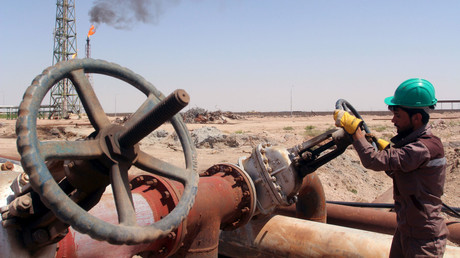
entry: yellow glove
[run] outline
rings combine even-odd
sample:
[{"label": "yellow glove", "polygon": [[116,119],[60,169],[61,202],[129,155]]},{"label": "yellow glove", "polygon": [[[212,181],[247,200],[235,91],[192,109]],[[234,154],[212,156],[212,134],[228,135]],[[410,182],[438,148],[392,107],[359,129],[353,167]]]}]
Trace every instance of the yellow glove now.
[{"label": "yellow glove", "polygon": [[354,134],[359,126],[363,123],[363,120],[359,119],[354,116],[343,110],[336,109],[334,112],[334,116],[335,124],[336,126],[344,128],[346,132],[350,134]]},{"label": "yellow glove", "polygon": [[383,150],[390,146],[390,142],[387,141],[382,139],[377,139],[374,134],[370,133],[366,133],[365,135],[366,139],[369,143],[373,143],[375,140],[378,150]]},{"label": "yellow glove", "polygon": [[388,146],[389,148],[390,143],[387,141],[382,139],[378,139],[377,142],[377,146],[379,150],[383,150],[387,148]]}]

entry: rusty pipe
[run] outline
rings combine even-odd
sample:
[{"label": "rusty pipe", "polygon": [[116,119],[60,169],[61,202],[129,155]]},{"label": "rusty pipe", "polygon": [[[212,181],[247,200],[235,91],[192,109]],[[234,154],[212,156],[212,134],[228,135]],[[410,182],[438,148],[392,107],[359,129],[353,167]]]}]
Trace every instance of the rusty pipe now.
[{"label": "rusty pipe", "polygon": [[396,221],[396,214],[392,212],[388,212],[374,209],[364,208],[351,207],[342,205],[327,203],[327,223],[337,225],[371,231],[381,233],[388,234],[392,234],[395,232],[397,224]]},{"label": "rusty pipe", "polygon": [[[387,234],[393,234],[396,229],[396,214],[373,209],[352,207],[334,204],[326,204],[324,190],[319,178],[315,172],[305,177],[302,183],[301,189],[299,190],[298,201],[295,206],[293,205],[285,207],[278,207],[275,213],[281,215],[297,218],[311,220],[321,222],[326,222],[327,216],[327,223],[337,225]],[[456,221],[446,221],[449,232],[448,239],[456,244],[460,244],[460,222]]]},{"label": "rusty pipe", "polygon": [[316,172],[314,172],[306,176],[303,180],[302,185],[299,191],[298,200],[296,204],[291,206],[277,207],[276,214],[289,216],[304,219],[325,223],[327,215],[326,208],[325,193],[319,177]]},{"label": "rusty pipe", "polygon": [[297,257],[338,256],[351,256],[358,255],[364,257],[387,257],[391,238],[363,231],[337,227],[325,224],[295,219],[285,219],[287,217],[275,216],[261,229],[253,241],[260,249],[267,250],[273,250],[273,252],[284,257],[291,256]]},{"label": "rusty pipe", "polygon": [[[392,240],[392,236],[378,233],[305,220],[278,215],[264,219],[265,220],[252,221],[246,225],[234,231],[226,232],[222,232],[220,239],[219,253],[231,257],[239,257],[243,256],[258,257],[388,257]],[[460,253],[460,247],[447,246],[445,254],[445,257],[457,257]]]},{"label": "rusty pipe", "polygon": [[231,230],[241,226],[247,222],[251,218],[255,208],[255,189],[247,185],[250,179],[248,175],[244,173],[236,166],[228,164],[218,164],[213,166],[201,175],[198,187],[198,192],[195,200],[195,204],[191,210],[187,218],[187,237],[183,242],[183,246],[176,254],[177,257],[218,257],[219,234],[221,230]]},{"label": "rusty pipe", "polygon": [[[327,223],[335,225],[354,228],[363,230],[392,235],[395,231],[397,226],[396,218],[396,214],[392,212],[389,212],[367,208],[352,207],[341,205],[328,203],[326,204],[327,210]],[[460,222],[456,221],[448,220],[446,222],[449,231],[448,240],[456,244],[460,244]],[[292,206],[286,207],[278,208],[276,214],[292,217],[294,218],[307,219],[297,212],[296,208],[293,204]]]},{"label": "rusty pipe", "polygon": [[[217,249],[219,242],[219,233],[221,228],[230,228],[234,225],[239,226],[238,224],[248,212],[241,206],[249,198],[255,198],[254,194],[247,190],[241,181],[237,170],[234,174],[225,172],[215,171],[215,173],[200,178],[195,203],[185,221],[174,231],[170,233],[167,237],[148,244],[134,245],[114,245],[92,239],[87,235],[79,233],[71,228],[65,238],[60,241],[56,257],[68,257],[105,256],[128,257],[138,254],[146,256],[165,257],[175,253],[179,256],[197,257],[212,256],[217,257]],[[165,216],[174,208],[181,196],[184,188],[179,182],[170,180],[149,174],[130,177],[137,222],[140,226],[151,224]],[[110,189],[108,189],[98,204],[89,211],[93,215],[113,224],[118,224],[118,217]]]},{"label": "rusty pipe", "polygon": [[460,221],[447,221],[446,224],[448,228],[449,232],[448,239],[453,242],[459,245],[460,245]]},{"label": "rusty pipe", "polygon": [[[72,228],[69,228],[69,233],[59,242],[56,257],[131,257],[134,255],[147,252],[152,253],[159,257],[163,257],[173,250],[177,250],[180,243],[175,239],[163,238],[152,243],[133,245],[113,245],[106,242],[93,239],[88,235],[78,232]],[[130,182],[132,190],[132,196],[136,214],[136,221],[138,226],[146,226],[152,224],[168,214],[174,208],[178,202],[178,197],[180,193],[166,180],[159,177],[155,178],[149,175],[134,177]],[[89,212],[92,215],[112,224],[118,224],[118,215],[113,196],[112,189],[108,187],[100,200]],[[181,224],[175,231],[171,232],[177,235],[183,234],[183,225]]]},{"label": "rusty pipe", "polygon": [[[70,227],[69,232],[58,244],[56,257],[131,257],[136,254],[145,250],[148,250],[149,244],[133,245],[113,245],[106,242],[93,239],[88,235],[76,231]],[[112,194],[107,190],[102,196],[98,204],[91,209],[89,213],[103,220],[115,224],[119,223]],[[153,213],[147,201],[140,194],[133,194],[133,199],[136,209],[136,215],[139,225],[147,225],[152,223],[159,218],[154,218]]]},{"label": "rusty pipe", "polygon": [[[392,212],[388,212],[367,208],[352,207],[327,203],[327,222],[332,224],[377,232],[381,233],[392,234],[395,232],[397,225],[396,218],[396,214]],[[460,222],[456,221],[450,221],[446,221],[449,232],[448,240],[460,245]]]},{"label": "rusty pipe", "polygon": [[198,192],[195,200],[195,204],[191,210],[187,218],[187,236],[183,243],[183,247],[176,253],[180,257],[184,256],[193,257],[212,256],[217,257],[218,244],[220,225],[225,218],[230,216],[234,210],[233,200],[232,202],[233,195],[228,190],[231,185],[216,177],[207,177],[201,179],[198,186]]},{"label": "rusty pipe", "polygon": [[3,160],[12,162],[16,164],[20,164],[20,156],[12,156],[0,154],[0,159]]},{"label": "rusty pipe", "polygon": [[278,215],[276,215],[266,220],[257,222],[253,221],[249,224],[233,232],[228,232],[222,233],[219,248],[221,254],[234,257],[245,254],[256,257],[323,257],[327,256],[348,257],[388,257],[391,243],[391,236],[337,226]]}]

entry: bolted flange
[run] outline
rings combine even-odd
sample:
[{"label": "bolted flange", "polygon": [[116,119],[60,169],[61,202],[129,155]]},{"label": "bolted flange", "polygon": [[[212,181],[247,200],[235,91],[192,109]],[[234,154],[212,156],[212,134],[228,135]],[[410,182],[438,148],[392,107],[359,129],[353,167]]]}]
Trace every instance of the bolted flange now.
[{"label": "bolted flange", "polygon": [[253,151],[249,158],[242,157],[239,161],[239,166],[243,168],[249,174],[255,185],[257,192],[257,204],[258,212],[266,215],[271,213],[277,206],[288,206],[294,203],[296,199],[295,197],[301,185],[302,180],[292,163],[287,150],[283,148],[273,146],[269,144],[259,144]]},{"label": "bolted flange", "polygon": [[204,172],[201,176],[212,176],[220,173],[220,175],[229,180],[232,180],[234,184],[233,189],[234,191],[238,191],[237,195],[241,198],[237,208],[234,216],[225,223],[222,223],[221,228],[223,230],[233,230],[244,225],[251,219],[255,212],[256,204],[256,191],[253,183],[250,177],[244,170],[237,166],[232,164],[226,163],[214,165]]}]

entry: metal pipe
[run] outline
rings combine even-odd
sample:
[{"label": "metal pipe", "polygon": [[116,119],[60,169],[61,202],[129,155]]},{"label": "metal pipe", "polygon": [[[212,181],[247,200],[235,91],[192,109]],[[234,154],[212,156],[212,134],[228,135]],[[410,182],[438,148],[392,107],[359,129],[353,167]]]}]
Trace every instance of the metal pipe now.
[{"label": "metal pipe", "polygon": [[20,156],[12,156],[4,155],[0,155],[0,162],[4,162],[9,161],[15,164],[21,165],[20,160]]},{"label": "metal pipe", "polygon": [[255,238],[254,242],[260,249],[267,250],[273,250],[277,255],[286,256],[302,257],[333,256],[343,256],[382,257],[388,257],[389,246],[391,239],[386,236],[373,233],[346,228],[333,226],[321,223],[295,219],[285,219],[287,217],[275,216],[261,229]]},{"label": "metal pipe", "polygon": [[183,243],[183,247],[175,254],[179,257],[217,257],[218,251],[219,234],[221,225],[225,219],[231,217],[235,211],[235,207],[233,201],[234,196],[231,192],[231,186],[230,182],[226,182],[220,178],[214,176],[201,178],[198,186],[198,190],[194,205],[187,218],[187,236]]},{"label": "metal pipe", "polygon": [[254,186],[249,185],[250,178],[236,166],[229,164],[219,164],[213,166],[203,173],[198,184],[198,190],[194,205],[191,210],[187,218],[187,237],[183,242],[183,246],[175,255],[178,257],[218,257],[219,235],[220,231],[232,230],[246,224],[253,215],[255,208],[255,191]]},{"label": "metal pipe", "polygon": [[327,223],[337,225],[381,233],[388,234],[392,234],[395,232],[397,224],[396,221],[396,214],[392,212],[387,212],[379,210],[367,208],[360,208],[328,203],[327,206]]},{"label": "metal pipe", "polygon": [[[294,218],[278,215],[263,220],[254,221],[234,231],[222,232],[220,238],[219,253],[231,257],[249,256],[254,257],[365,257],[388,257],[392,240],[392,236],[378,233],[343,227]],[[445,254],[445,257],[458,257],[460,254],[460,247],[447,246]]]},{"label": "metal pipe", "polygon": [[303,180],[302,186],[299,191],[298,200],[295,206],[293,205],[286,207],[277,207],[276,214],[289,216],[304,219],[326,223],[326,210],[325,193],[320,180],[316,172],[314,172],[306,176]]},{"label": "metal pipe", "polygon": [[[327,213],[327,223],[337,225],[392,235],[395,231],[397,225],[396,220],[396,215],[391,212],[384,212],[380,210],[365,208],[350,207],[342,205],[333,204],[329,203],[325,203],[324,191],[320,181],[315,172],[305,177],[301,188],[299,192],[298,200],[296,206],[292,205],[288,207],[277,207],[276,214],[292,217],[322,222],[326,222],[325,218]],[[446,221],[449,231],[448,239],[456,244],[460,244],[460,222],[450,221]]]},{"label": "metal pipe", "polygon": [[[180,257],[217,257],[218,253],[219,235],[220,229],[230,227],[237,224],[245,210],[242,210],[240,204],[245,202],[246,198],[256,198],[247,194],[243,186],[237,182],[239,178],[229,173],[218,172],[209,176],[200,177],[195,203],[185,221],[174,231],[169,234],[167,238],[158,240],[152,243],[137,245],[113,245],[93,239],[70,228],[70,232],[60,241],[56,257],[90,257],[105,256],[128,257],[141,253],[147,256],[163,257],[174,254]],[[132,177],[130,181],[138,225],[142,226],[151,224],[165,216],[177,205],[184,188],[181,183],[147,174]],[[102,197],[99,203],[89,211],[93,215],[113,224],[118,224],[118,218],[112,194],[109,189]]]},{"label": "metal pipe", "polygon": [[[55,257],[130,257],[144,250],[148,250],[149,244],[135,245],[113,245],[106,242],[93,239],[88,235],[80,233],[72,228],[69,228],[69,232],[58,244],[57,252]],[[115,224],[119,223],[112,194],[108,192],[105,192],[98,204],[89,211],[89,213],[103,220]],[[151,224],[160,218],[154,218],[153,213],[147,201],[140,194],[133,194],[133,198],[136,208],[136,216],[138,220],[138,224],[142,226]]]},{"label": "metal pipe", "polygon": [[[327,201],[327,203],[329,203],[348,206],[354,207],[369,208],[373,208],[382,209],[380,208],[387,209],[394,209],[395,205],[392,203],[381,203],[375,202],[371,203],[357,202],[334,201]],[[442,203],[443,208],[442,206],[441,212],[448,212],[453,213],[460,212],[460,207],[451,207],[444,203]],[[457,215],[458,218],[460,218],[460,214],[454,214],[453,216]]]},{"label": "metal pipe", "polygon": [[[366,230],[388,234],[392,234],[395,232],[397,225],[396,218],[396,214],[392,212],[388,212],[367,208],[350,207],[348,206],[327,203],[327,222],[332,224]],[[447,220],[446,223],[449,231],[448,240],[452,241],[453,243],[460,244],[460,222]]]},{"label": "metal pipe", "polygon": [[459,245],[460,245],[460,222],[458,221],[449,221],[446,223],[449,231],[448,240],[449,240]]},{"label": "metal pipe", "polygon": [[237,257],[243,254],[250,256],[261,257],[323,257],[327,256],[344,257],[388,257],[391,243],[391,236],[337,226],[278,215],[276,215],[265,221],[255,222],[233,232],[222,232],[219,249],[219,253],[225,255],[232,257]]},{"label": "metal pipe", "polygon": [[[321,222],[326,222],[327,216],[327,223],[342,226],[365,230],[380,233],[392,235],[395,231],[397,226],[396,218],[396,214],[392,212],[385,212],[381,210],[366,208],[353,207],[329,203],[326,204],[324,192],[322,185],[319,178],[315,172],[305,177],[298,195],[298,201],[295,206],[293,205],[286,207],[277,207],[275,214],[282,215],[302,219],[311,220]],[[456,221],[446,221],[449,231],[448,240],[460,245],[460,222]]]}]

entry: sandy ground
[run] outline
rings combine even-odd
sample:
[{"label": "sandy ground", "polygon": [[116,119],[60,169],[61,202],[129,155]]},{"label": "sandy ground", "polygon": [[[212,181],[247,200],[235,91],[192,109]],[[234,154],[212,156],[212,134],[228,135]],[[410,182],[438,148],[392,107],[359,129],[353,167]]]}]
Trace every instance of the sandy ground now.
[{"label": "sandy ground", "polygon": [[[198,157],[198,171],[203,171],[217,163],[226,162],[236,163],[240,157],[249,156],[253,147],[262,142],[269,142],[276,145],[288,148],[307,140],[334,127],[332,116],[286,117],[247,117],[236,120],[227,119],[227,123],[186,124],[190,131],[204,127],[214,127],[221,131],[223,135],[241,137],[237,147],[230,147],[224,144],[216,144],[212,147],[206,146],[197,149]],[[325,190],[327,200],[335,201],[380,202],[392,202],[391,191],[392,181],[382,172],[371,171],[362,167],[355,151],[350,146],[345,153],[317,170]],[[448,205],[456,207],[460,206],[460,142],[460,112],[433,114],[430,123],[433,128],[433,132],[443,140],[448,161],[447,175],[443,200]],[[37,120],[38,135],[40,140],[72,140],[83,138],[93,131],[92,127],[87,119],[59,120],[45,120]],[[161,138],[147,136],[141,143],[141,149],[158,158],[179,166],[183,166],[184,160],[180,145],[173,138],[173,127],[169,124],[163,124],[158,130],[166,131],[169,136]],[[0,155],[19,158],[16,148],[15,127],[15,120],[0,120]],[[376,136],[388,140],[396,133],[391,121],[390,113],[386,116],[362,116]]]}]

